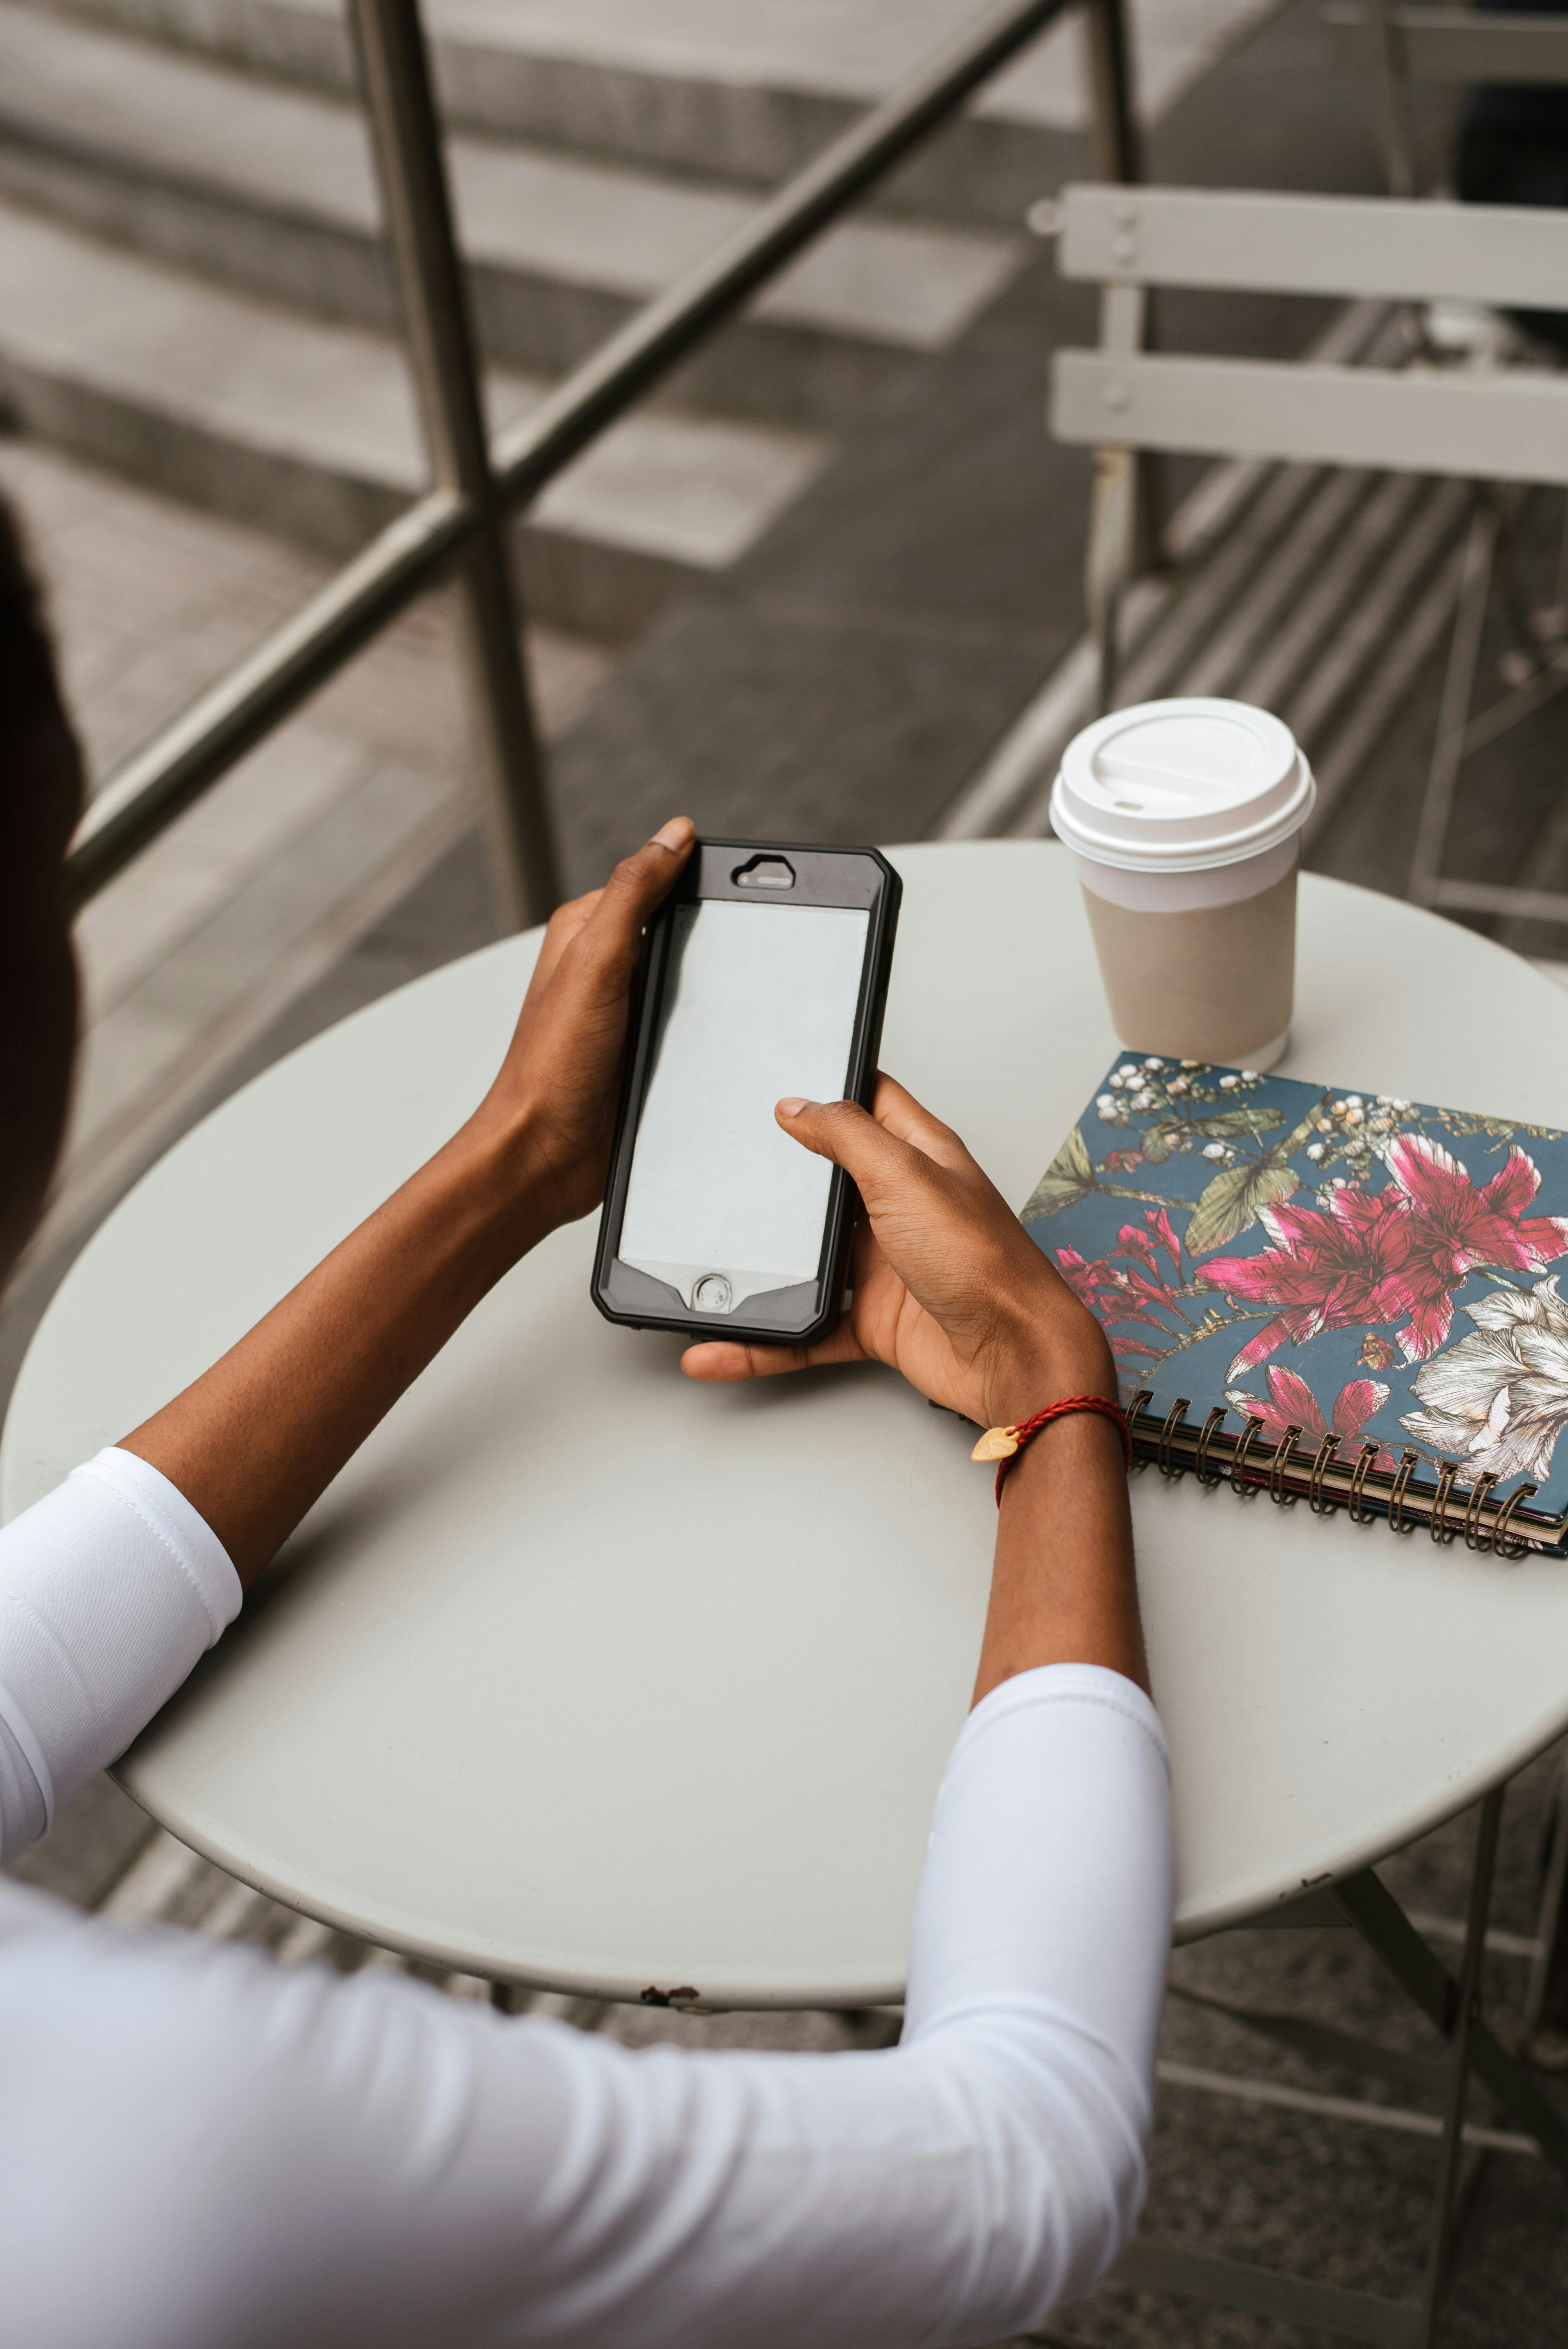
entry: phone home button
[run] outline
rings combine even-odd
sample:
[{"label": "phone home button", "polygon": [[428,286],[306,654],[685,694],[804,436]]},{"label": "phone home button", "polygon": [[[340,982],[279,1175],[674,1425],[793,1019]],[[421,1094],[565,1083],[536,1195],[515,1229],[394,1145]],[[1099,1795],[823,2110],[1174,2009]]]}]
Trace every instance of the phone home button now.
[{"label": "phone home button", "polygon": [[722,1273],[710,1273],[696,1283],[693,1294],[694,1307],[700,1311],[726,1314],[731,1310],[734,1299],[731,1283]]}]

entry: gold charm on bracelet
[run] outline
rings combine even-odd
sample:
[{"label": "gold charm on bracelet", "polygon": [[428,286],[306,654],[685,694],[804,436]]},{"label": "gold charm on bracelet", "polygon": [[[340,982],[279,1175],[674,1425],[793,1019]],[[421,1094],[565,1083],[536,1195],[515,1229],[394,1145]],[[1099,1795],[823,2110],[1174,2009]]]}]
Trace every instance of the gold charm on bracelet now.
[{"label": "gold charm on bracelet", "polygon": [[971,1455],[972,1461],[979,1463],[995,1462],[1014,1455],[1019,1449],[1017,1429],[1014,1426],[1003,1426],[987,1429],[974,1447]]}]

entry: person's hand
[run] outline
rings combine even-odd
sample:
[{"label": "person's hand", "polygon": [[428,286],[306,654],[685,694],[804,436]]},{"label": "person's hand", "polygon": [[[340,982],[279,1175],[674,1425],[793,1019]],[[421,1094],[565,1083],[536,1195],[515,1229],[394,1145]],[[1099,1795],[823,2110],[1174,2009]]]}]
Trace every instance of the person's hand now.
[{"label": "person's hand", "polygon": [[798,1143],[844,1167],[859,1188],[864,1210],[851,1254],[851,1299],[837,1330],[810,1349],[707,1341],[686,1350],[682,1367],[696,1380],[733,1381],[824,1364],[872,1360],[893,1366],[927,1397],[984,1426],[1008,1424],[1058,1396],[1087,1392],[1117,1397],[1115,1372],[1103,1332],[1033,1241],[958,1138],[884,1074],[879,1078],[872,1116],[853,1103],[779,1102],[779,1125]]},{"label": "person's hand", "polygon": [[517,1183],[543,1229],[582,1217],[603,1197],[617,1105],[621,1061],[644,928],[683,870],[696,835],[690,819],[672,818],[643,848],[619,864],[603,887],[560,907],[551,918],[510,1048],[495,1081],[471,1124],[471,1135],[482,1142],[497,1141],[520,1164]]}]

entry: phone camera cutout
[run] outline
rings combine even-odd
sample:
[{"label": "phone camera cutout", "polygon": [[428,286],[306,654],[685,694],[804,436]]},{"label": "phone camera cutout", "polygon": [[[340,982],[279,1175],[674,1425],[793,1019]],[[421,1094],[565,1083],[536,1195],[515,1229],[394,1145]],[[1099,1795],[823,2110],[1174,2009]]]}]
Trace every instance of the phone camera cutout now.
[{"label": "phone camera cutout", "polygon": [[705,1277],[696,1285],[692,1299],[696,1309],[707,1312],[727,1314],[732,1309],[733,1292],[730,1281],[722,1274],[715,1273]]},{"label": "phone camera cutout", "polygon": [[737,868],[731,877],[734,885],[740,887],[784,891],[795,886],[796,875],[794,870],[786,859],[775,854],[764,853],[754,856],[746,864]]}]

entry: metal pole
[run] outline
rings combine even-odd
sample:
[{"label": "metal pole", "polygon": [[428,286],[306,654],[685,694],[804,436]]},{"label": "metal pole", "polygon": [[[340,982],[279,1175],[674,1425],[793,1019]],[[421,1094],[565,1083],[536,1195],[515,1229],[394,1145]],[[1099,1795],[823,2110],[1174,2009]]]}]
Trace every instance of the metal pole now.
[{"label": "metal pole", "polygon": [[449,492],[437,490],[413,504],[271,635],[119,767],[94,797],[65,859],[65,885],[73,913],[94,897],[232,767],[334,675],[435,581],[469,541],[473,518],[464,500]]},{"label": "metal pole", "polygon": [[1552,1961],[1564,1911],[1564,1897],[1568,1890],[1568,1762],[1564,1762],[1556,1775],[1551,1800],[1551,1822],[1548,1859],[1542,1888],[1535,1950],[1532,1957],[1523,2006],[1521,2044],[1526,2052],[1541,2022],[1550,1981]]},{"label": "metal pole", "polygon": [[1500,525],[1497,498],[1490,489],[1478,489],[1461,568],[1453,630],[1430,766],[1418,825],[1408,894],[1417,904],[1435,904],[1460,772],[1466,755],[1466,730],[1473,698],[1488,610]]},{"label": "metal pole", "polygon": [[[1118,679],[1121,600],[1130,581],[1159,566],[1164,491],[1159,460],[1151,453],[1109,446],[1097,450],[1087,596],[1090,626],[1098,648],[1097,709],[1102,713],[1110,709]],[[1100,180],[1127,184],[1140,183],[1145,175],[1124,0],[1087,0],[1085,26],[1090,77],[1094,170]],[[1153,299],[1145,287],[1111,286],[1102,299],[1101,347],[1137,352],[1154,346]]]},{"label": "metal pole", "polygon": [[[1331,1895],[1398,1983],[1445,2039],[1452,2041],[1460,2017],[1460,1989],[1370,1868],[1334,1886]],[[1521,2063],[1505,2050],[1483,2018],[1472,2016],[1470,2025],[1470,2068],[1513,2122],[1538,2140],[1542,2155],[1568,2178],[1568,2127]]]},{"label": "metal pole", "polygon": [[473,667],[486,715],[491,771],[489,830],[492,882],[503,919],[517,928],[545,919],[561,899],[559,870],[544,773],[521,645],[521,617],[509,559],[505,516],[491,467],[465,276],[456,240],[428,63],[417,0],[353,0],[352,15],[393,263],[433,482],[463,496],[478,521],[461,581]]},{"label": "metal pole", "polygon": [[[1009,0],[917,71],[896,93],[856,123],[753,214],[738,232],[633,318],[498,444],[493,466],[503,507],[520,508],[855,201],[954,114],[973,92],[1064,12],[1069,0]],[[109,777],[85,817],[67,857],[66,882],[74,906],[90,900],[177,817],[465,554],[480,523],[467,497],[438,488],[428,492],[372,541],[332,582]]]},{"label": "metal pole", "polygon": [[1481,1806],[1470,1895],[1454,2033],[1452,2064],[1445,2116],[1426,2294],[1423,2349],[1429,2349],[1435,2329],[1452,2251],[1456,2222],[1455,2203],[1464,2154],[1464,2124],[1470,2080],[1472,2031],[1480,2016],[1487,1925],[1505,1789],[1499,1787],[1487,1796]]},{"label": "metal pole", "polygon": [[1092,98],[1092,130],[1095,174],[1100,180],[1127,183],[1141,182],[1145,175],[1133,94],[1131,63],[1123,0],[1088,0],[1086,15]]},{"label": "metal pole", "polygon": [[1417,194],[1415,149],[1410,102],[1410,80],[1404,36],[1396,0],[1365,0],[1363,47],[1384,154],[1385,170],[1390,196],[1408,200]]},{"label": "metal pole", "polygon": [[956,110],[966,98],[1065,12],[1069,0],[1011,0],[948,45],[882,103],[852,125],[672,287],[644,307],[585,361],[556,392],[497,438],[493,458],[509,501],[528,502],[640,393],[664,378],[673,366]]}]

